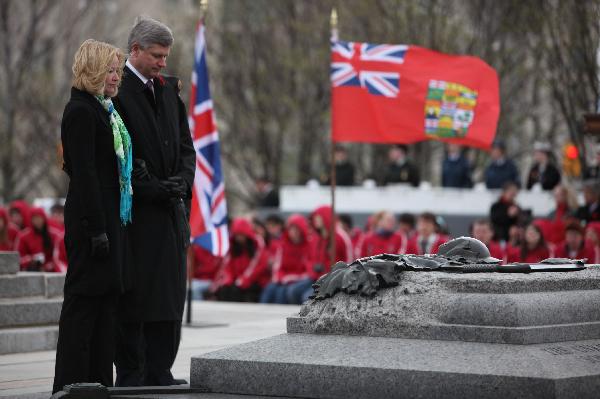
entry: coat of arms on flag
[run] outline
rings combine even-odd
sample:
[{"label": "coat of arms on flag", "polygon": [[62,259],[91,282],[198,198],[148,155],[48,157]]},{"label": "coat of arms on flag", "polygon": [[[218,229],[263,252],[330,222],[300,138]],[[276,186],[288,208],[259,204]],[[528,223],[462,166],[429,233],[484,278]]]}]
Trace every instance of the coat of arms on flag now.
[{"label": "coat of arms on flag", "polygon": [[477,100],[477,92],[457,83],[447,82],[443,81],[431,80],[429,84],[425,107],[425,130],[427,135],[441,138],[446,137],[456,137],[461,138],[465,137],[474,118],[474,111]]}]

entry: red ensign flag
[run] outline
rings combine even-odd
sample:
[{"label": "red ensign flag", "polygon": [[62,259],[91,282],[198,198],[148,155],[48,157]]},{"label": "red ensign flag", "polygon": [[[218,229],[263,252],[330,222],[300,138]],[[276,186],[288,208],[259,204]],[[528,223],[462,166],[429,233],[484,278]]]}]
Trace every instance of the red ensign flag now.
[{"label": "red ensign flag", "polygon": [[479,58],[468,56],[453,56],[414,46],[333,41],[332,46],[331,79],[332,83],[332,141],[345,141],[407,144],[430,139],[441,140],[474,147],[489,148],[495,135],[499,114],[499,83],[496,71]]}]

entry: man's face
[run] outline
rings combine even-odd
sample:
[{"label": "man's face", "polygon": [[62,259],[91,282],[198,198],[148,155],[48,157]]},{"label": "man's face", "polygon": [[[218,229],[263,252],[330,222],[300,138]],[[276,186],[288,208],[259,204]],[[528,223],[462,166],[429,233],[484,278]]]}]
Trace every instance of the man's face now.
[{"label": "man's face", "polygon": [[504,155],[502,150],[498,147],[493,147],[490,153],[491,158],[494,160],[498,160],[502,158],[503,156]]},{"label": "man's face", "polygon": [[130,61],[135,68],[144,76],[149,79],[156,78],[162,69],[166,67],[166,60],[170,52],[170,48],[155,44],[143,49],[136,43],[132,47],[130,57]]}]

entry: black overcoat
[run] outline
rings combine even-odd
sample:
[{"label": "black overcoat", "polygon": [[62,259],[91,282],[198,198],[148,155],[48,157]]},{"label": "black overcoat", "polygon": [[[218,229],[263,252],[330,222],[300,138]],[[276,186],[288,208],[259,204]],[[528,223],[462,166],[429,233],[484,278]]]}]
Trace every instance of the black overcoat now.
[{"label": "black overcoat", "polygon": [[[125,229],[121,224],[119,215],[120,201],[119,180],[117,162],[113,142],[112,130],[109,123],[108,113],[97,100],[89,93],[72,88],[71,97],[65,108],[61,126],[61,137],[63,148],[64,168],[70,178],[65,207],[65,244],[68,261],[68,268],[65,284],[65,294],[92,295],[104,295],[112,292],[119,293],[122,289],[122,272],[126,255],[126,240]],[[91,258],[91,237],[105,232],[109,238],[110,252],[108,259],[100,260]]]},{"label": "black overcoat", "polygon": [[[120,306],[122,321],[140,322],[153,321],[181,320],[184,306],[186,281],[186,266],[185,247],[189,242],[189,200],[193,183],[195,167],[195,153],[189,129],[185,107],[176,90],[170,83],[161,77],[154,79],[154,95],[130,69],[125,67],[121,86],[115,104],[132,138],[134,158],[144,159],[151,179],[133,180],[133,222],[127,230],[132,251],[132,273],[127,280],[132,282],[121,299]],[[181,215],[177,201],[169,198],[158,182],[173,176],[182,176],[190,189],[185,200],[187,213],[183,217],[187,234],[182,234]]]}]

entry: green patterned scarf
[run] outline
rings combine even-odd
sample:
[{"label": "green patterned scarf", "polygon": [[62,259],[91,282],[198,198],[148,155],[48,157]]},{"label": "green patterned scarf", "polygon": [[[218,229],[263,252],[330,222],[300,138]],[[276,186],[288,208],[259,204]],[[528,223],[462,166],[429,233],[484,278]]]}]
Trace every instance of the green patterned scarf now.
[{"label": "green patterned scarf", "polygon": [[133,192],[131,184],[132,162],[132,150],[131,139],[126,127],[114,106],[110,97],[96,96],[97,99],[108,113],[113,135],[114,150],[117,157],[118,163],[120,191],[120,220],[123,225],[131,223],[132,217],[132,198]]}]

